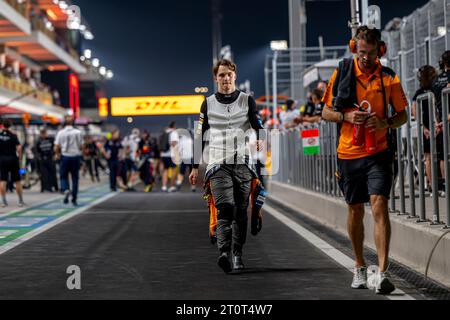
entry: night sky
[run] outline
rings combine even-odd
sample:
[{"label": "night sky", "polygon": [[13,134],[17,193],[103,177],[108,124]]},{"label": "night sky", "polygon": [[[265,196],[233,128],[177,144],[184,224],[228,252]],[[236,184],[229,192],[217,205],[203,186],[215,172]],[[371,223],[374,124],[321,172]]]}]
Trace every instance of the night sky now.
[{"label": "night sky", "polygon": [[[115,79],[108,84],[108,96],[166,95],[171,94],[191,94],[196,86],[212,86],[211,74],[212,48],[210,0],[187,1],[183,0],[162,1],[148,0],[74,0],[75,4],[79,5],[96,38],[87,44],[103,64],[115,71]],[[259,96],[264,94],[264,82],[263,78],[264,58],[271,40],[278,39],[289,39],[288,10],[288,0],[225,0],[223,4],[223,43],[231,45],[239,68],[239,80],[251,79],[254,92]],[[316,47],[318,35],[324,35],[325,45],[341,45],[346,43],[350,33],[346,26],[350,13],[349,0],[343,1],[312,1],[307,3],[308,19],[308,44]],[[378,5],[382,8],[384,24],[395,16],[408,15],[416,8],[425,4],[427,0],[380,0],[369,3]]]},{"label": "night sky", "polygon": [[[114,70],[115,78],[107,83],[107,93],[108,97],[188,94],[194,94],[194,88],[198,86],[213,88],[211,71],[212,57],[211,10],[209,0],[197,0],[193,1],[179,0],[164,1],[160,0],[73,0],[74,4],[79,5],[96,38],[92,41],[86,43],[86,48],[92,49],[94,57],[98,57],[102,64]],[[288,0],[223,0],[223,20],[222,27],[223,45],[231,45],[238,68],[238,82],[243,82],[247,79],[251,80],[252,88],[257,98],[264,94],[264,60],[271,40],[289,39]],[[347,22],[350,18],[350,0],[345,0],[307,1],[308,27],[308,45],[317,46],[318,36],[323,34],[325,45],[342,45],[347,43],[351,33],[347,26]],[[378,4],[382,10],[383,25],[396,16],[402,17],[410,14],[417,8],[426,4],[428,0],[371,0],[369,4]]]}]

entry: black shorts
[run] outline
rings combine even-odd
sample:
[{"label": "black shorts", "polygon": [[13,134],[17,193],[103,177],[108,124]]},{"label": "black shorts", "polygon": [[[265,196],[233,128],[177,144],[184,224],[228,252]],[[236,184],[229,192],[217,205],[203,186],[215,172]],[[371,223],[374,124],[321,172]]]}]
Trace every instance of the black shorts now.
[{"label": "black shorts", "polygon": [[20,170],[19,161],[16,157],[0,157],[0,181],[9,181],[10,178],[12,182],[19,182],[21,179],[19,171]]},{"label": "black shorts", "polygon": [[183,177],[188,169],[189,169],[190,173],[191,172],[193,167],[192,164],[186,164],[183,162],[180,166],[180,175],[183,175]]},{"label": "black shorts", "polygon": [[347,203],[350,205],[362,204],[370,202],[370,196],[375,195],[380,196],[384,196],[389,199],[392,185],[392,172],[393,158],[389,152],[383,152],[372,156],[360,159],[352,160],[346,160],[338,159],[338,180],[340,188],[344,195]]},{"label": "black shorts", "polygon": [[130,158],[126,158],[124,161],[124,166],[125,171],[130,172],[137,172],[138,170],[138,169],[135,162]]},{"label": "black shorts", "polygon": [[163,157],[162,159],[164,166],[165,169],[174,168],[176,168],[176,164],[173,162],[171,157]]},{"label": "black shorts", "polygon": [[[444,144],[443,133],[440,133],[440,134],[436,136],[435,144],[436,142],[437,159],[440,161],[444,161]],[[427,139],[424,134],[423,138],[424,148],[424,153],[431,153],[431,144],[430,139]]]}]

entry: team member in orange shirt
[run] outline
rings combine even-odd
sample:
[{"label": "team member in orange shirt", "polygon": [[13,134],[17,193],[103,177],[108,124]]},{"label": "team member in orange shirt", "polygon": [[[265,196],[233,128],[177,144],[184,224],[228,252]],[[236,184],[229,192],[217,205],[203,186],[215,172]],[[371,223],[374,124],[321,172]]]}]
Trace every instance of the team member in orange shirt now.
[{"label": "team member in orange shirt", "polygon": [[[358,29],[356,36],[350,43],[351,51],[356,54],[354,59],[344,61],[332,76],[323,100],[326,105],[322,115],[324,120],[339,123],[338,172],[339,185],[349,206],[348,230],[356,259],[356,264],[352,288],[357,289],[367,288],[367,269],[363,254],[364,230],[364,204],[370,201],[375,222],[375,239],[379,262],[380,275],[376,290],[378,294],[389,294],[395,290],[387,271],[391,231],[388,208],[388,201],[392,185],[393,148],[390,147],[388,130],[400,128],[407,120],[407,111],[408,103],[398,77],[393,70],[381,65],[380,59],[386,52],[386,44],[382,41],[380,31],[363,26]],[[353,145],[354,125],[361,125],[367,137],[369,130],[375,130],[375,147],[369,151],[365,145]],[[392,108],[393,117],[388,117],[389,104]]]}]

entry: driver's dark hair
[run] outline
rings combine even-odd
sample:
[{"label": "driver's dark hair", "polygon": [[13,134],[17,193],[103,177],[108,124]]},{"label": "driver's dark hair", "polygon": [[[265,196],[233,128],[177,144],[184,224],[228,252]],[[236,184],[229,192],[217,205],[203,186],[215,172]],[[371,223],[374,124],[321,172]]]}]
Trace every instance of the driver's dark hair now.
[{"label": "driver's dark hair", "polygon": [[236,73],[237,73],[237,68],[236,64],[231,61],[227,59],[223,59],[216,62],[216,63],[213,68],[213,73],[214,77],[216,77],[218,73],[220,66],[225,66],[229,68],[232,71]]}]

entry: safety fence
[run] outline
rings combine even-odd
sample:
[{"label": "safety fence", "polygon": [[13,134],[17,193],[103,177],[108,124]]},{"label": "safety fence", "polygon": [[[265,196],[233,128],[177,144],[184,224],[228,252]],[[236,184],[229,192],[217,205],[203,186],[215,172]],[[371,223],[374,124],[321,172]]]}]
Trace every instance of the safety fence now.
[{"label": "safety fence", "polygon": [[[431,93],[419,96],[417,102],[417,121],[409,113],[408,122],[402,129],[395,130],[396,143],[397,147],[394,165],[394,178],[390,204],[390,211],[402,215],[406,215],[418,222],[429,222],[434,225],[443,225],[450,226],[450,187],[448,182],[450,180],[449,145],[449,123],[448,119],[450,88],[443,90],[442,122],[443,134],[443,154],[442,173],[440,177],[441,165],[438,159],[437,141],[434,135],[430,135],[430,151],[429,156],[424,154],[424,124],[422,116],[422,108],[424,101],[429,101],[430,132],[434,132],[439,121],[435,111],[435,96]],[[335,197],[343,197],[339,189],[336,176],[337,168],[337,125],[333,123],[323,122],[313,125],[282,132],[280,136],[279,149],[279,168],[272,180],[296,186]],[[302,138],[302,132],[314,128],[319,129],[320,134],[319,143],[320,149],[317,155],[306,155],[304,149],[309,140]],[[429,157],[431,166],[431,178],[426,178],[426,157]],[[426,179],[431,184],[431,191],[426,189]],[[444,182],[439,189],[439,180]]]},{"label": "safety fence", "polygon": [[[336,136],[337,125],[323,122],[319,124],[287,131],[281,133],[280,138],[280,142],[278,174],[274,175],[273,180],[301,187],[311,190],[324,193],[338,197],[340,194],[335,175],[337,169]],[[302,132],[306,130],[310,130],[318,128],[320,133],[320,153],[317,155],[304,155],[304,145],[302,137]]]},{"label": "safety fence", "polygon": [[[440,57],[449,47],[450,7],[450,0],[432,0],[424,6],[416,10],[410,15],[402,19],[397,18],[389,22],[382,33],[383,37],[388,47],[388,52],[382,63],[389,66],[399,75],[407,95],[411,100],[419,87],[419,83],[416,75],[419,68],[425,65],[439,66]],[[304,85],[304,77],[311,71],[311,67],[325,60],[341,59],[351,55],[348,50],[348,46],[332,46],[328,47],[316,47],[292,48],[288,50],[275,51],[266,56],[265,73],[265,87],[267,100],[276,93],[289,96],[303,103],[305,102],[307,93],[311,89]],[[320,80],[329,80],[324,77]],[[332,69],[337,67],[337,63]]]},{"label": "safety fence", "polygon": [[[344,56],[348,51],[348,46],[326,46],[324,47],[291,48],[287,50],[276,50],[266,56],[265,71],[265,89],[266,101],[270,101],[271,96],[276,97],[279,95],[286,95],[304,103],[306,97],[307,89],[304,83],[304,78],[305,72],[321,61],[328,60],[338,59]],[[318,74],[316,80],[328,80],[332,73],[323,78]],[[333,71],[337,65],[329,69]]]},{"label": "safety fence", "polygon": [[408,96],[412,98],[419,86],[418,80],[416,75],[419,68],[425,65],[430,65],[438,67],[440,58],[444,51],[448,49],[449,39],[450,7],[450,0],[432,0],[424,6],[416,10],[410,15],[402,19],[395,19],[388,23],[383,33],[383,37],[388,46],[387,62],[389,66],[395,70],[400,77],[403,85]]}]

